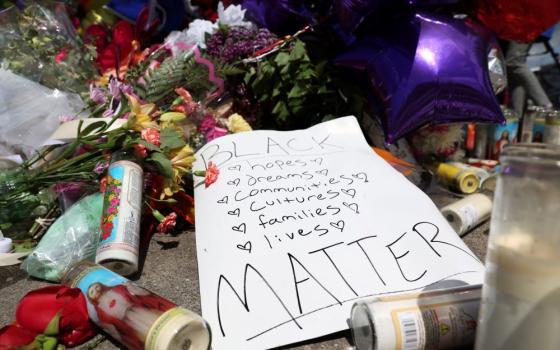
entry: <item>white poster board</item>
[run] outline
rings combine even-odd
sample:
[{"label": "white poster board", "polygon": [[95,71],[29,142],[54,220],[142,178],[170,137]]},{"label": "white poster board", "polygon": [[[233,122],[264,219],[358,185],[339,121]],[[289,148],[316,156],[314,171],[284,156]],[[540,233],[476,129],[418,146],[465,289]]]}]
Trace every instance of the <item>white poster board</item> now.
[{"label": "white poster board", "polygon": [[429,198],[368,147],[355,117],[346,117],[320,124],[305,130],[287,132],[257,131],[222,137],[207,144],[198,152],[194,170],[203,170],[211,160],[220,170],[218,181],[207,188],[199,178],[195,178],[196,232],[202,314],[212,328],[214,350],[230,349],[265,349],[310,339],[346,329],[351,306],[358,299],[375,295],[419,289],[440,281],[453,279],[471,283],[482,283],[483,265],[454,232]]}]

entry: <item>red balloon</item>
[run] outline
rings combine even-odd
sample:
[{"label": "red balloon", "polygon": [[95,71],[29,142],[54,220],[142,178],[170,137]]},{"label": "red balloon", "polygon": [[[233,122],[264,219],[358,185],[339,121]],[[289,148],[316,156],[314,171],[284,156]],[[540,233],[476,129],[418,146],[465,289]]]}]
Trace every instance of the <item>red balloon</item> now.
[{"label": "red balloon", "polygon": [[475,15],[483,24],[496,33],[498,37],[509,40],[525,42],[532,42],[543,32],[560,20],[560,0],[475,0],[473,10]]}]

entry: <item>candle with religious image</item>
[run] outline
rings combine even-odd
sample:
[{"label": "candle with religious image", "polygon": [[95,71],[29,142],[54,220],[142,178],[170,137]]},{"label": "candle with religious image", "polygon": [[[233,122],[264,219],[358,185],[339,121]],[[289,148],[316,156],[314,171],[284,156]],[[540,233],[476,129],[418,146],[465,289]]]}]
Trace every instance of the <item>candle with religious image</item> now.
[{"label": "candle with religious image", "polygon": [[482,296],[480,315],[475,349],[511,350],[532,349],[546,350],[558,349],[560,342],[558,327],[560,323],[560,230],[558,224],[560,210],[560,147],[540,144],[521,144],[505,147],[500,159],[502,165],[497,182],[494,200],[486,262],[486,270]]},{"label": "candle with religious image", "polygon": [[142,197],[143,169],[137,164],[128,160],[118,160],[109,166],[105,190],[101,226],[101,236],[96,255],[96,262],[123,276],[133,275],[138,269],[139,238]]},{"label": "candle with religious image", "polygon": [[63,279],[63,284],[70,287],[80,288],[86,297],[89,316],[91,320],[106,332],[129,349],[146,350],[174,349],[209,350],[211,339],[210,331],[206,322],[198,314],[178,306],[174,303],[135,284],[123,277],[99,265],[87,261],[83,261],[71,267],[66,273]]}]

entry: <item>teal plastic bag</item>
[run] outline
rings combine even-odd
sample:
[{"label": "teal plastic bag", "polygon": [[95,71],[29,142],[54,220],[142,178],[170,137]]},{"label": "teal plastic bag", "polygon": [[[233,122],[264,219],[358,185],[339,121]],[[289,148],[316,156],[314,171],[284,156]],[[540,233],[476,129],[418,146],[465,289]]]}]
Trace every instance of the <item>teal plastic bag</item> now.
[{"label": "teal plastic bag", "polygon": [[100,192],[86,197],[77,202],[53,223],[35,249],[22,264],[22,269],[32,276],[55,282],[60,282],[67,268],[82,260],[94,260],[100,235],[100,226],[103,201],[103,196]]}]

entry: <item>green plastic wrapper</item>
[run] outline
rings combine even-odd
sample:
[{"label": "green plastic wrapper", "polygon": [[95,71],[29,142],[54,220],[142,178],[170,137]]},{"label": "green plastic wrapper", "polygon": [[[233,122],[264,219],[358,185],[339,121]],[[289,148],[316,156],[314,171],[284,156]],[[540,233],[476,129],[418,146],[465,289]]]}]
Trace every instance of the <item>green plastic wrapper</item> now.
[{"label": "green plastic wrapper", "polygon": [[100,224],[103,202],[103,196],[100,192],[83,198],[71,207],[53,223],[35,249],[22,264],[22,268],[31,276],[55,282],[60,282],[66,270],[75,263],[84,260],[94,261],[100,234]]}]

